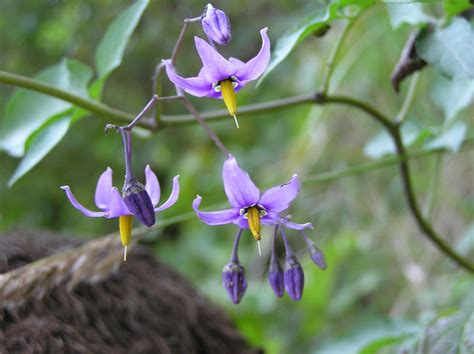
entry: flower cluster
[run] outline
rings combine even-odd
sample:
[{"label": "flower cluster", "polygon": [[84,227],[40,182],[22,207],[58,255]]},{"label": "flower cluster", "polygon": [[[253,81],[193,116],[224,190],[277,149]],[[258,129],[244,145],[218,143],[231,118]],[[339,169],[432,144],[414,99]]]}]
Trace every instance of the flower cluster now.
[{"label": "flower cluster", "polygon": [[[239,303],[247,287],[244,274],[244,268],[240,265],[237,254],[240,237],[243,229],[249,229],[255,240],[259,242],[261,238],[261,225],[274,225],[275,230],[269,272],[269,281],[276,295],[281,297],[285,289],[292,300],[297,301],[301,299],[304,285],[304,274],[301,266],[291,248],[284,230],[286,228],[300,231],[306,240],[312,260],[322,269],[326,268],[323,254],[307,236],[304,230],[313,227],[311,223],[296,223],[280,215],[287,209],[300,191],[300,182],[296,174],[286,183],[270,188],[262,194],[246,172],[239,167],[235,157],[230,155],[224,163],[222,176],[225,192],[231,206],[230,209],[208,212],[199,210],[202,198],[198,195],[193,202],[193,208],[200,219],[208,225],[220,225],[233,223],[239,228],[229,264],[224,267],[223,274],[223,283],[229,294],[230,299],[235,303]],[[275,241],[280,233],[285,243],[286,256],[283,270],[280,265],[275,250]]]},{"label": "flower cluster", "polygon": [[211,44],[200,38],[195,36],[195,45],[203,66],[196,77],[184,78],[177,74],[171,60],[164,60],[168,77],[175,85],[193,96],[200,97],[222,98],[231,116],[233,116],[238,128],[238,123],[236,118],[237,106],[235,94],[249,82],[255,80],[262,75],[268,65],[270,58],[270,42],[267,33],[267,28],[263,28],[260,32],[262,43],[259,53],[253,58],[245,62],[232,57],[227,60],[211,45],[213,41],[220,44],[228,44],[230,40],[230,26],[227,16],[221,11],[214,8],[209,3],[202,19],[203,30],[210,40]]},{"label": "flower cluster", "polygon": [[[283,297],[285,290],[293,301],[301,300],[304,287],[304,272],[287,238],[286,230],[291,229],[300,232],[306,243],[312,260],[321,269],[327,268],[324,256],[304,231],[313,228],[312,223],[296,223],[283,214],[299,193],[301,186],[298,176],[294,174],[289,181],[271,188],[261,193],[248,174],[240,168],[234,156],[230,154],[224,163],[222,175],[225,193],[231,208],[218,211],[201,211],[200,206],[202,199],[199,195],[194,199],[192,206],[197,215],[205,224],[213,225],[235,224],[238,229],[229,263],[225,265],[222,274],[222,282],[232,302],[236,304],[240,302],[247,288],[244,267],[239,263],[238,252],[239,243],[244,230],[248,229],[257,243],[260,255],[261,228],[265,225],[270,225],[274,228],[271,255],[268,272],[268,280],[276,296]],[[238,126],[236,115],[237,107],[235,93],[245,86],[248,82],[256,79],[265,71],[270,58],[270,43],[267,33],[267,28],[261,29],[262,46],[258,54],[246,63],[234,58],[224,59],[213,45],[227,45],[231,39],[231,30],[229,20],[224,12],[208,4],[200,18],[188,19],[186,23],[200,21],[209,42],[195,36],[195,45],[203,65],[197,77],[183,78],[177,74],[170,59],[164,62],[168,77],[176,86],[194,96],[203,97],[222,98]],[[148,165],[145,169],[145,184],[140,183],[133,173],[131,166],[132,153],[131,144],[131,130],[159,98],[156,94],[145,107],[129,125],[123,127],[108,125],[105,130],[112,128],[121,133],[123,141],[125,161],[125,181],[121,194],[112,182],[112,171],[109,167],[99,177],[95,194],[95,203],[100,211],[89,210],[77,201],[69,186],[62,186],[69,200],[74,207],[87,217],[119,218],[119,229],[126,260],[126,250],[131,241],[133,218],[137,218],[144,226],[151,227],[155,222],[155,214],[172,206],[177,201],[179,194],[179,176],[174,177],[171,195],[161,206],[157,207],[160,197],[160,186],[157,177]],[[282,238],[285,250],[283,268],[276,251],[276,244],[278,237]],[[209,134],[212,139],[227,155],[227,151],[216,135]],[[179,98],[183,99],[178,89]]]}]

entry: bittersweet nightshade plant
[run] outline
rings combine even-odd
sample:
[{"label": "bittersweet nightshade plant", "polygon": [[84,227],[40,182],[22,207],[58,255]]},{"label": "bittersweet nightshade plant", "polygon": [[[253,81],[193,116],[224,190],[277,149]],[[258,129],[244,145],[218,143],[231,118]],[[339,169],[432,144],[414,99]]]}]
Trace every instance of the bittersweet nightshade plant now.
[{"label": "bittersweet nightshade plant", "polygon": [[288,228],[298,230],[302,230],[306,228],[313,228],[311,223],[298,224],[280,216],[280,213],[289,208],[290,204],[297,195],[300,189],[300,184],[297,174],[294,175],[289,182],[270,188],[262,194],[246,172],[240,168],[235,158],[231,154],[224,163],[223,170],[223,182],[226,195],[232,208],[225,210],[210,212],[199,211],[199,207],[203,197],[197,196],[193,203],[193,207],[200,219],[204,222],[210,225],[219,225],[233,223],[244,229],[249,229],[257,242],[261,239],[261,225],[282,225]]},{"label": "bittersweet nightshade plant", "polygon": [[122,243],[125,248],[125,251],[131,240],[131,230],[134,215],[145,225],[149,227],[154,224],[154,216],[152,223],[150,220],[148,206],[148,198],[151,204],[153,214],[160,212],[172,206],[177,201],[179,194],[179,176],[175,176],[173,180],[173,186],[171,194],[167,201],[160,206],[156,207],[159,201],[161,192],[159,183],[156,175],[147,164],[145,171],[146,183],[143,190],[136,190],[138,184],[125,184],[125,190],[136,189],[132,192],[123,196],[122,197],[117,187],[113,187],[112,180],[112,169],[108,168],[100,175],[97,185],[95,195],[95,204],[102,211],[93,211],[88,209],[78,202],[68,185],[60,187],[65,191],[68,198],[72,205],[84,215],[88,217],[92,217],[119,218],[119,226]]},{"label": "bittersweet nightshade plant", "polygon": [[230,22],[226,14],[221,10],[215,8],[209,3],[206,7],[202,16],[201,21],[202,26],[203,30],[207,35],[209,40],[214,42],[220,45],[226,45],[230,42],[231,38],[231,29]]},{"label": "bittersweet nightshade plant", "polygon": [[270,58],[270,42],[267,33],[267,28],[263,28],[260,32],[262,39],[262,46],[259,52],[256,56],[245,63],[235,58],[226,59],[220,54],[208,43],[199,37],[195,37],[195,45],[203,65],[197,77],[183,78],[176,73],[171,60],[165,60],[166,70],[168,77],[174,84],[190,94],[199,97],[222,98],[226,105],[231,116],[233,116],[238,128],[238,123],[236,118],[237,108],[235,93],[245,86],[247,83],[256,79],[263,73],[268,65]]},{"label": "bittersweet nightshade plant", "polygon": [[244,267],[240,263],[238,257],[238,247],[240,239],[242,233],[242,229],[239,229],[235,238],[234,244],[229,262],[223,269],[222,274],[222,279],[223,285],[227,292],[230,299],[234,304],[238,304],[244,295],[247,288],[247,283],[245,277],[245,271]]}]

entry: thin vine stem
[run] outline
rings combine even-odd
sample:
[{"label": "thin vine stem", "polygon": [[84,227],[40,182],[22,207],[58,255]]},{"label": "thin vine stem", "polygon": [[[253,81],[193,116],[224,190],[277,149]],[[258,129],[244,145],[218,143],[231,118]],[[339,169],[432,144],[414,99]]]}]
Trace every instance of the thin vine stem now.
[{"label": "thin vine stem", "polygon": [[[474,274],[474,264],[455,252],[447,242],[443,240],[421,213],[418,201],[415,195],[411,181],[407,153],[401,139],[400,124],[392,121],[384,114],[366,102],[348,96],[338,95],[325,95],[318,93],[317,94],[296,96],[243,107],[239,111],[239,117],[251,114],[269,112],[287,107],[296,106],[304,104],[340,104],[359,109],[382,125],[390,135],[395,144],[397,153],[400,159],[399,163],[400,173],[406,199],[411,212],[423,234],[431,240],[437,248],[459,265],[468,271]],[[92,112],[103,118],[110,120],[122,122],[132,122],[134,115],[112,108],[102,103],[76,95],[40,81],[9,73],[0,71],[0,82],[25,88],[59,98],[74,104]],[[158,129],[164,128],[168,126],[176,126],[196,123],[196,117],[192,114],[180,116],[163,116],[162,125]],[[228,117],[227,111],[222,110],[199,115],[203,122],[207,120],[219,120]],[[140,122],[140,126],[153,131],[157,128],[145,122]]]},{"label": "thin vine stem", "polygon": [[334,70],[334,67],[339,55],[343,43],[347,37],[348,34],[355,21],[359,15],[354,16],[356,17],[351,18],[345,23],[343,28],[331,52],[326,64],[324,72],[321,92],[325,95],[328,93],[330,83],[332,74]]}]

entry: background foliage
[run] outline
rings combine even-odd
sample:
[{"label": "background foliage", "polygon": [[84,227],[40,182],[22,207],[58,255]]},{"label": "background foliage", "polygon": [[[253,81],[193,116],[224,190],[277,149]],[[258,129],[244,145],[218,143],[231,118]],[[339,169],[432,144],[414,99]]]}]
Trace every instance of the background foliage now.
[{"label": "background foliage", "polygon": [[[330,269],[322,272],[312,265],[301,240],[292,236],[306,272],[306,285],[302,302],[276,299],[265,279],[267,257],[258,257],[252,238],[243,238],[241,258],[251,282],[241,305],[230,305],[220,281],[220,273],[230,254],[234,231],[233,226],[209,227],[186,215],[185,221],[150,233],[144,241],[156,250],[157,255],[183,272],[199,289],[226,308],[248,339],[272,353],[396,352],[402,350],[431,353],[468,352],[473,349],[472,276],[456,268],[421,235],[407,211],[396,165],[343,178],[320,178],[320,174],[376,160],[394,152],[392,144],[376,124],[360,112],[340,106],[299,106],[242,119],[239,132],[228,119],[211,125],[262,189],[285,180],[297,171],[306,182],[292,210],[299,220],[313,222],[316,227],[311,236],[325,252]],[[413,150],[437,147],[447,148],[452,154],[434,154],[412,162],[414,184],[428,218],[458,251],[472,259],[474,252],[474,213],[472,132],[472,75],[473,51],[463,49],[453,64],[450,53],[474,42],[471,21],[454,16],[468,7],[464,2],[449,1],[405,4],[342,0],[331,3],[281,0],[217,2],[213,5],[226,10],[233,28],[233,43],[221,51],[228,56],[251,57],[260,46],[258,30],[268,25],[275,57],[281,60],[257,87],[250,86],[238,94],[239,105],[312,92],[321,87],[325,62],[342,29],[342,18],[373,4],[359,15],[342,46],[329,90],[363,99],[395,118],[411,83],[403,81],[399,95],[391,88],[390,75],[411,30],[441,19],[434,31],[425,33],[415,44],[420,57],[432,64],[418,75],[413,101],[403,127],[404,142]],[[155,65],[170,55],[184,18],[199,15],[205,3],[197,1],[176,2],[152,1],[139,21],[142,3],[136,3],[114,38],[110,33],[106,44],[99,45],[108,26],[131,4],[127,1],[4,1],[0,2],[1,70],[38,77],[80,95],[103,99],[106,104],[135,115],[151,96],[151,78]],[[80,237],[97,237],[117,229],[114,221],[86,219],[70,207],[58,186],[68,184],[90,207],[97,177],[108,165],[114,169],[116,185],[121,183],[123,156],[119,135],[103,135],[105,121],[65,102],[0,85],[2,137],[0,145],[8,154],[0,154],[0,231],[27,228],[55,230]],[[220,176],[223,158],[198,125],[168,129],[135,141],[134,164],[137,175],[148,162],[157,171],[166,194],[170,189],[172,175],[181,174],[182,193],[177,205],[159,216],[164,219],[189,212],[192,199],[199,192],[210,206],[225,200]],[[184,75],[194,74],[200,66],[191,36],[203,35],[197,25],[186,37],[177,65]],[[27,157],[19,163],[32,168],[41,158],[41,149],[53,148],[52,142],[60,142],[38,165],[8,189],[7,183],[18,170],[18,159],[26,146]],[[191,98],[200,111],[224,108],[221,101]],[[180,104],[166,104],[164,113],[185,113]],[[321,38],[312,34],[329,23],[331,29]],[[124,51],[122,65],[110,48]],[[269,235],[264,235],[263,251],[270,251]],[[12,124],[16,127],[14,139],[6,134]],[[342,14],[333,9],[341,4],[346,8]],[[165,92],[172,94],[172,87],[165,81]],[[120,46],[130,36],[129,44]]]}]

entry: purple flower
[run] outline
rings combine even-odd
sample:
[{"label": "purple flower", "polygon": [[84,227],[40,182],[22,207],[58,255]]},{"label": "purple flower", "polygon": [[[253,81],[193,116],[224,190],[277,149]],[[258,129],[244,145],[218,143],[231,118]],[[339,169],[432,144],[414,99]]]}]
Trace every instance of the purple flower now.
[{"label": "purple flower", "polygon": [[285,262],[284,269],[284,280],[285,288],[288,294],[293,301],[299,301],[302,297],[304,286],[304,273],[302,268],[296,257],[293,255],[288,255]]},{"label": "purple flower", "polygon": [[262,39],[262,46],[259,52],[256,56],[245,63],[235,58],[226,59],[222,56],[208,43],[199,37],[195,37],[195,45],[202,62],[203,66],[197,77],[184,78],[176,74],[170,59],[165,61],[167,74],[169,78],[174,84],[190,94],[199,97],[223,98],[231,116],[235,116],[237,108],[235,94],[250,81],[257,79],[265,70],[269,62],[270,56],[270,43],[267,33],[267,28],[263,28],[260,32]]},{"label": "purple flower", "polygon": [[[120,232],[123,245],[127,247],[131,238],[131,229],[134,215],[147,226],[152,226],[154,223],[154,217],[152,223],[149,214],[150,213],[148,202],[151,202],[151,206],[154,213],[160,212],[172,206],[177,201],[179,194],[179,176],[175,176],[173,180],[173,188],[170,196],[167,201],[160,206],[156,207],[160,198],[160,186],[157,177],[148,165],[145,170],[146,182],[143,191],[141,188],[142,184],[138,182],[129,185],[125,185],[123,198],[117,188],[112,186],[112,169],[108,168],[100,175],[97,185],[95,195],[95,204],[102,211],[93,211],[88,209],[78,202],[67,185],[61,187],[65,192],[72,205],[84,215],[88,217],[92,217],[119,218]],[[146,196],[142,195],[145,191]]]},{"label": "purple flower", "polygon": [[229,20],[224,11],[215,8],[209,3],[206,7],[202,16],[201,22],[203,30],[206,34],[210,40],[220,45],[226,45],[230,42],[231,38],[231,29]]},{"label": "purple flower", "polygon": [[202,198],[198,195],[193,202],[193,207],[200,219],[204,222],[210,225],[219,225],[233,223],[237,225],[242,229],[249,228],[257,242],[261,238],[260,229],[261,224],[266,225],[283,225],[288,228],[299,230],[312,227],[312,223],[299,224],[288,220],[278,215],[288,208],[293,199],[296,197],[300,189],[300,183],[296,174],[292,178],[289,182],[270,188],[261,195],[259,190],[250,178],[248,174],[239,167],[235,158],[231,154],[224,163],[223,170],[223,180],[225,192],[232,208],[220,211],[206,212],[200,211],[199,208]]},{"label": "purple flower", "polygon": [[247,283],[245,279],[245,273],[244,269],[237,260],[229,262],[223,269],[222,275],[222,279],[223,285],[227,291],[229,297],[234,304],[238,304],[241,300],[245,292],[247,287]]},{"label": "purple flower", "polygon": [[284,293],[284,276],[283,271],[280,264],[277,259],[272,256],[270,263],[270,265],[268,275],[268,280],[274,292],[277,297],[282,297]]}]

